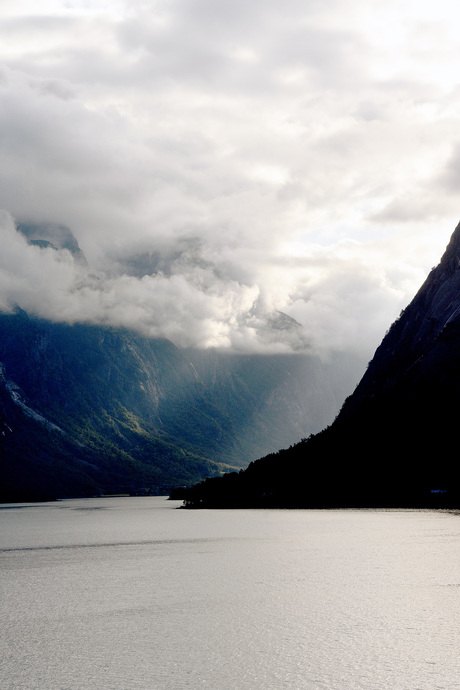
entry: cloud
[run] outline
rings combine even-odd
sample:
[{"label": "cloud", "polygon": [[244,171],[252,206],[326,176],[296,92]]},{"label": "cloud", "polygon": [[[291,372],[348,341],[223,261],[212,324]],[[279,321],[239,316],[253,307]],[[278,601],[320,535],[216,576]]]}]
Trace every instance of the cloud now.
[{"label": "cloud", "polygon": [[[90,0],[34,2],[2,2],[0,98],[0,206],[8,212],[2,222],[2,245],[10,247],[1,260],[0,304],[6,309],[15,302],[49,318],[124,325],[183,344],[266,351],[308,347],[358,349],[368,356],[440,256],[457,221],[458,135],[457,38],[449,15],[454,3],[442,0],[434,6],[389,0],[388,4],[358,0],[261,2],[195,0],[163,2]],[[51,223],[70,227],[88,260],[88,269],[76,263],[69,253],[29,245],[14,229],[14,222]],[[279,328],[269,319],[280,310],[301,322],[305,332]]]},{"label": "cloud", "polygon": [[[80,321],[131,328],[151,337],[167,337],[182,346],[232,348],[241,351],[265,351],[288,352],[292,350],[305,350],[308,346],[305,336],[299,334],[298,325],[289,320],[284,322],[257,309],[258,288],[238,281],[225,266],[223,270],[201,257],[193,246],[182,248],[160,262],[161,266],[150,265],[150,273],[138,270],[134,276],[112,263],[112,272],[94,274],[80,256],[78,246],[68,229],[50,226],[26,228],[27,237],[17,229],[12,217],[4,212],[0,219],[0,241],[4,250],[0,256],[0,310],[11,311],[18,306],[43,318],[71,323]],[[141,262],[133,259],[133,267]]]},{"label": "cloud", "polygon": [[0,242],[4,250],[0,256],[0,310],[11,311],[17,306],[46,319],[70,322],[84,322],[130,328],[150,337],[166,337],[180,346],[224,348],[239,352],[280,353],[314,351],[326,356],[329,351],[353,351],[363,356],[368,354],[369,340],[376,342],[393,319],[395,306],[403,306],[406,293],[423,280],[423,275],[400,262],[388,261],[392,269],[376,271],[376,263],[372,256],[375,247],[347,241],[333,249],[318,245],[310,250],[310,255],[277,257],[267,264],[257,280],[248,267],[213,253],[200,238],[191,238],[157,248],[155,252],[139,252],[133,255],[112,255],[105,271],[95,272],[86,262],[73,235],[67,228],[51,225],[27,226],[19,232],[12,217],[4,212],[0,220]]}]

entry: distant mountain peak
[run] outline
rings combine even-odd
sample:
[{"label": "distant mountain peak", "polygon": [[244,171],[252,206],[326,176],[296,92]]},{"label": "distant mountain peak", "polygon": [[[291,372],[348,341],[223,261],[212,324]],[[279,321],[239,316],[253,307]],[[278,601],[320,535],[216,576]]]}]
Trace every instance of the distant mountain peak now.
[{"label": "distant mountain peak", "polygon": [[68,250],[77,262],[86,266],[87,262],[86,258],[79,245],[77,240],[71,230],[66,226],[53,223],[18,223],[17,230],[27,239],[30,244],[43,248],[51,248],[57,250]]}]

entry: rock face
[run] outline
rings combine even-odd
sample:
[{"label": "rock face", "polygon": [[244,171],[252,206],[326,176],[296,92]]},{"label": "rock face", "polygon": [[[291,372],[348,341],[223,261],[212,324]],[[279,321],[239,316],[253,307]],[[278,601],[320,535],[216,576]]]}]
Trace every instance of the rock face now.
[{"label": "rock face", "polygon": [[245,472],[197,486],[186,496],[188,505],[371,506],[405,506],[460,505],[460,472],[454,449],[454,435],[458,420],[458,396],[460,389],[460,224],[456,229],[438,266],[434,268],[412,301],[387,333],[354,393],[347,399],[333,424],[320,433],[286,451],[282,451],[251,464]]},{"label": "rock face", "polygon": [[18,309],[15,314],[0,314],[0,500],[17,500],[127,492],[168,492],[173,486],[190,484],[230,469],[244,467],[252,460],[285,445],[296,442],[307,430],[319,430],[336,408],[336,400],[318,359],[307,355],[252,356],[180,350],[169,341],[147,339],[129,331],[80,324],[70,325],[35,319]]},{"label": "rock face", "polygon": [[[460,224],[455,231],[447,248],[438,266],[432,270],[425,282],[410,304],[390,329],[376,353],[354,394],[348,401],[341,413],[344,417],[356,410],[363,400],[367,400],[408,382],[419,388],[419,384],[440,387],[448,386],[457,378],[459,365],[458,336],[460,320],[460,237]],[[410,395],[411,399],[415,397],[408,387],[405,395]],[[455,400],[450,400],[448,406],[452,402],[455,408]]]},{"label": "rock face", "polygon": [[355,392],[346,401],[337,419],[336,427],[350,427],[357,432],[357,424],[365,428],[363,436],[368,447],[376,446],[376,455],[392,474],[381,479],[389,494],[392,480],[396,494],[409,497],[434,496],[431,492],[441,490],[447,501],[446,491],[452,503],[457,503],[460,495],[459,468],[453,452],[453,432],[457,424],[460,378],[460,224],[456,229],[438,266],[433,269],[411,303],[392,326],[376,352]]}]

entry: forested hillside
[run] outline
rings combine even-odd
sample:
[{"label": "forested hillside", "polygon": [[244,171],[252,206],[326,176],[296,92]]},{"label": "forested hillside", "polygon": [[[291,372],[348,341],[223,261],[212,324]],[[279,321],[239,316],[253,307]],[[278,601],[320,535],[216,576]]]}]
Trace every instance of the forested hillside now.
[{"label": "forested hillside", "polygon": [[235,355],[213,351],[180,350],[167,340],[150,339],[127,330],[92,325],[55,323],[35,318],[18,308],[14,314],[0,314],[0,403],[1,501],[105,493],[167,493],[175,485],[190,485],[206,477],[246,466],[251,460],[301,438],[305,428],[318,429],[335,409],[338,400],[318,358],[311,355]]}]

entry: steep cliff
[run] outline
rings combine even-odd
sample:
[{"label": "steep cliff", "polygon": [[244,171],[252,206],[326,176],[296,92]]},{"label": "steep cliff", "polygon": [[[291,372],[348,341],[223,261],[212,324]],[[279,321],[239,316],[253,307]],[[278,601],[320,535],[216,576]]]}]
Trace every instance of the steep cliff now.
[{"label": "steep cliff", "polygon": [[376,352],[356,390],[346,401],[333,424],[321,432],[287,450],[271,455],[251,464],[244,472],[209,481],[193,488],[185,497],[188,506],[252,505],[257,506],[407,506],[460,505],[460,480],[459,463],[456,457],[454,435],[458,420],[458,397],[460,389],[460,224],[456,229],[438,266],[434,268],[410,304],[391,327]]},{"label": "steep cliff", "polygon": [[[344,417],[353,414],[361,404],[396,387],[407,386],[406,394],[412,399],[416,398],[408,383],[415,387],[419,381],[422,385],[448,386],[458,379],[459,354],[460,294],[460,224],[455,231],[438,266],[433,269],[412,301],[392,326],[376,352],[354,394],[348,400],[340,415]],[[441,404],[450,408],[451,401],[443,400]]]}]

